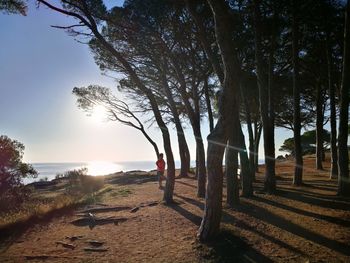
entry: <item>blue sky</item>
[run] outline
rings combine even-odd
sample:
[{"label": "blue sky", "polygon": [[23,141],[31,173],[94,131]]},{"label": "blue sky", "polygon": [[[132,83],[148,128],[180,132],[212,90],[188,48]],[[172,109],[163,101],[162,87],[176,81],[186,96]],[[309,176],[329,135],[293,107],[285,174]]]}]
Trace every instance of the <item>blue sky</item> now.
[{"label": "blue sky", "polygon": [[[113,161],[153,160],[154,156],[153,149],[136,130],[119,124],[90,118],[76,106],[75,99],[71,93],[73,87],[94,84],[115,88],[117,84],[108,77],[102,76],[94,61],[88,46],[77,42],[62,30],[52,28],[50,25],[67,25],[73,20],[42,7],[36,9],[33,3],[30,3],[27,16],[0,14],[0,133],[23,142],[26,147],[25,154],[25,160],[29,162],[67,162],[100,160]],[[148,131],[162,149],[162,142],[160,134],[156,127],[151,127]],[[195,143],[189,127],[186,131],[193,158],[195,156]],[[280,130],[277,132],[276,149],[290,133]],[[177,152],[176,135],[172,132],[172,136],[175,158],[179,160]],[[203,124],[203,139],[208,132],[206,120]],[[107,4],[115,3],[119,4],[123,1],[107,1]]]}]

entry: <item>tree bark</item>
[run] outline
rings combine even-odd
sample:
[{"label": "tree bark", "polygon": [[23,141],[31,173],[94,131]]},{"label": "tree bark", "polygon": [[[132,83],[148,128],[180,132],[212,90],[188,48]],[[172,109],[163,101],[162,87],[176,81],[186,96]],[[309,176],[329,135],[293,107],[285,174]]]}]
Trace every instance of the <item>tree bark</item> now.
[{"label": "tree bark", "polygon": [[208,136],[208,153],[207,158],[208,178],[208,182],[206,194],[204,215],[199,229],[198,236],[201,241],[206,241],[216,236],[219,232],[222,208],[222,182],[223,176],[222,167],[222,163],[224,151],[229,135],[233,132],[233,127],[239,126],[231,122],[235,112],[239,113],[239,70],[235,49],[229,33],[232,30],[231,25],[230,16],[228,12],[229,8],[224,0],[207,0],[214,16],[216,39],[221,52],[221,57],[224,65],[224,79],[222,92],[219,101],[219,117],[214,129]]},{"label": "tree bark", "polygon": [[208,79],[206,78],[204,81],[204,90],[206,102],[207,109],[208,115],[209,124],[210,132],[213,130],[214,126],[214,122],[212,110],[210,98],[209,91]]},{"label": "tree bark", "polygon": [[158,159],[159,155],[159,150],[157,145],[149,136],[146,132],[143,127],[140,130],[142,133],[151,144],[153,147],[156,154],[156,158]]},{"label": "tree bark", "polygon": [[243,91],[242,93],[242,86],[241,88],[241,93],[245,110],[246,116],[246,121],[249,139],[249,168],[253,177],[252,179],[255,180],[255,162],[254,143],[254,135],[253,130],[251,117],[250,110],[247,100],[246,96],[245,95]]},{"label": "tree bark", "polygon": [[268,89],[266,82],[264,78],[264,65],[262,51],[263,49],[261,41],[262,41],[261,30],[261,19],[260,8],[261,0],[255,0],[254,3],[255,31],[255,54],[257,77],[259,92],[259,100],[262,123],[264,142],[265,164],[265,169],[264,190],[270,194],[274,194],[276,189],[275,170],[274,129],[274,125],[270,125],[272,124],[269,114],[269,102],[272,102],[272,99],[269,99],[269,94],[271,94]]},{"label": "tree bark", "polygon": [[345,196],[350,196],[350,188],[349,165],[349,156],[347,144],[348,132],[349,112],[350,82],[350,4],[349,0],[347,2],[345,21],[344,46],[343,65],[343,69],[342,82],[340,94],[341,99],[340,102],[340,110],[338,142],[338,150],[339,154],[338,165],[339,169],[338,182],[338,195]]},{"label": "tree bark", "polygon": [[294,0],[292,4],[293,5],[292,9],[292,43],[293,77],[293,89],[294,111],[293,118],[294,134],[295,168],[294,172],[293,183],[295,185],[301,185],[302,183],[303,163],[301,141],[301,129],[300,106],[300,99],[299,66],[299,31],[298,27],[299,27],[295,0]]},{"label": "tree bark", "polygon": [[232,134],[229,135],[229,141],[228,141],[225,153],[225,170],[227,190],[227,199],[226,201],[228,206],[232,208],[237,206],[240,202],[239,195],[239,184],[237,171],[238,169],[238,153],[237,149],[238,149],[236,129],[234,129]]},{"label": "tree bark", "polygon": [[322,162],[323,158],[323,119],[324,121],[323,113],[322,90],[320,83],[317,83],[316,98],[316,169],[321,170],[323,170]]},{"label": "tree bark", "polygon": [[253,180],[252,172],[250,169],[250,165],[246,148],[246,146],[243,132],[240,125],[239,120],[234,122],[240,126],[236,128],[239,132],[238,136],[239,144],[240,167],[240,176],[242,183],[242,196],[247,197],[251,197],[253,194],[253,186],[252,184]]},{"label": "tree bark", "polygon": [[[254,140],[254,153],[255,157],[254,161],[255,169],[254,169],[257,174],[259,171],[259,147],[262,130],[262,125],[259,125],[257,121],[255,121],[254,124],[254,135],[255,133]],[[254,176],[255,178],[255,175]]]},{"label": "tree bark", "polygon": [[199,110],[195,111],[190,103],[186,90],[186,83],[185,78],[175,58],[174,59],[171,55],[172,63],[174,66],[180,85],[179,89],[180,95],[184,103],[186,111],[188,115],[192,128],[196,143],[196,175],[198,184],[197,193],[197,197],[205,197],[206,177],[205,157],[205,153],[201,131],[200,122],[200,117]]},{"label": "tree bark", "polygon": [[332,53],[331,48],[329,42],[329,38],[328,33],[327,31],[326,41],[327,51],[326,49],[327,59],[328,84],[329,91],[330,103],[330,122],[331,132],[330,130],[331,136],[330,140],[331,150],[331,161],[330,178],[333,179],[337,178],[338,174],[338,164],[337,141],[337,137],[336,110],[335,93],[335,89],[333,81],[332,70]]},{"label": "tree bark", "polygon": [[172,113],[177,133],[177,134],[179,149],[180,162],[181,162],[180,176],[184,177],[188,177],[188,172],[190,168],[190,158],[189,151],[187,143],[180,119],[172,93],[167,81],[166,75],[164,72],[160,72],[161,76],[163,87],[164,90],[168,100],[170,109]]}]

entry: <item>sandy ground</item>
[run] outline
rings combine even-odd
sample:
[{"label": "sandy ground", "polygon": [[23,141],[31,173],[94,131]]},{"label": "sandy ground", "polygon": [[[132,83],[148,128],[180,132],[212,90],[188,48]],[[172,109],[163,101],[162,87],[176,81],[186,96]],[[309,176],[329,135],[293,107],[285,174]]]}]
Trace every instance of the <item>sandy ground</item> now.
[{"label": "sandy ground", "polygon": [[[122,181],[115,182],[131,189],[131,194],[124,197],[109,195],[102,201],[109,206],[128,206],[133,207],[154,201],[159,201],[157,205],[140,207],[138,211],[131,213],[129,209],[116,212],[96,213],[97,218],[110,216],[123,217],[127,220],[118,224],[98,225],[91,229],[87,226],[75,226],[69,222],[78,218],[76,211],[54,218],[48,222],[36,225],[1,243],[0,262],[207,262],[350,262],[350,200],[336,197],[336,181],[328,180],[329,166],[322,172],[314,170],[314,158],[305,159],[304,179],[305,185],[300,187],[291,186],[293,163],[289,161],[278,162],[277,166],[278,182],[278,193],[274,196],[258,193],[252,199],[241,198],[241,205],[235,209],[224,208],[222,220],[223,234],[214,242],[202,245],[196,241],[196,232],[200,223],[205,200],[196,197],[196,180],[189,178],[176,179],[175,204],[168,206],[161,203],[162,193],[154,180],[131,181],[126,184]],[[90,239],[104,242],[103,247],[108,251],[100,252],[83,251]],[[263,169],[257,175],[256,189],[261,188],[263,179]],[[75,245],[75,249],[66,248],[55,242],[62,241]],[[65,236],[82,236],[80,240],[68,241]]]}]

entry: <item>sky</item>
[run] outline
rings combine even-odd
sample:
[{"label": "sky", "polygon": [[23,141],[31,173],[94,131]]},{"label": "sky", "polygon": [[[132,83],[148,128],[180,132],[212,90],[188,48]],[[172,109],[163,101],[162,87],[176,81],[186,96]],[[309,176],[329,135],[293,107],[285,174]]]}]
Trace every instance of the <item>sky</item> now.
[{"label": "sky", "polygon": [[[42,6],[38,9],[30,2],[27,16],[0,14],[0,135],[6,135],[23,143],[25,147],[24,161],[33,163],[44,162],[66,162],[111,161],[115,162],[128,161],[142,161],[154,159],[154,152],[152,147],[137,130],[114,122],[109,122],[97,117],[89,117],[77,107],[75,98],[72,94],[73,87],[79,87],[96,84],[116,89],[117,84],[114,80],[102,75],[99,69],[95,64],[88,46],[78,42],[62,30],[50,27],[53,25],[70,25],[72,19],[54,12]],[[276,156],[281,153],[277,150],[285,138],[291,137],[291,133],[279,128],[276,132]],[[190,127],[186,127],[185,132],[193,159],[195,155],[195,143]],[[162,150],[162,139],[158,128],[151,127],[147,130]],[[175,159],[179,159],[176,135],[173,127],[169,125]],[[209,132],[207,122],[204,118],[202,128],[204,140]],[[107,1],[107,7],[115,3],[120,6],[123,1]],[[260,146],[260,157],[264,151]]]}]

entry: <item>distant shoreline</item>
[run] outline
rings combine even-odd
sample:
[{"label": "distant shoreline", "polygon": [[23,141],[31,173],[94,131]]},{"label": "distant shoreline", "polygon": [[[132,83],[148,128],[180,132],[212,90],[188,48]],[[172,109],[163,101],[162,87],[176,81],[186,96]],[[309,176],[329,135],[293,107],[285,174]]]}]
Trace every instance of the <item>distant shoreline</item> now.
[{"label": "distant shoreline", "polygon": [[[97,162],[65,162],[31,163],[36,170],[37,170],[39,174],[37,178],[25,178],[23,181],[24,184],[29,184],[34,182],[43,181],[50,181],[55,179],[56,175],[75,169],[88,168],[88,174],[95,176],[102,176],[120,172],[127,172],[136,170],[145,171],[151,171],[155,169],[155,161],[139,161],[117,162],[105,162],[99,161]],[[175,165],[176,169],[180,169],[181,165],[180,161],[175,161]],[[195,167],[197,163],[193,160],[191,163],[191,167]],[[259,160],[259,164],[264,164],[264,160]]]}]

